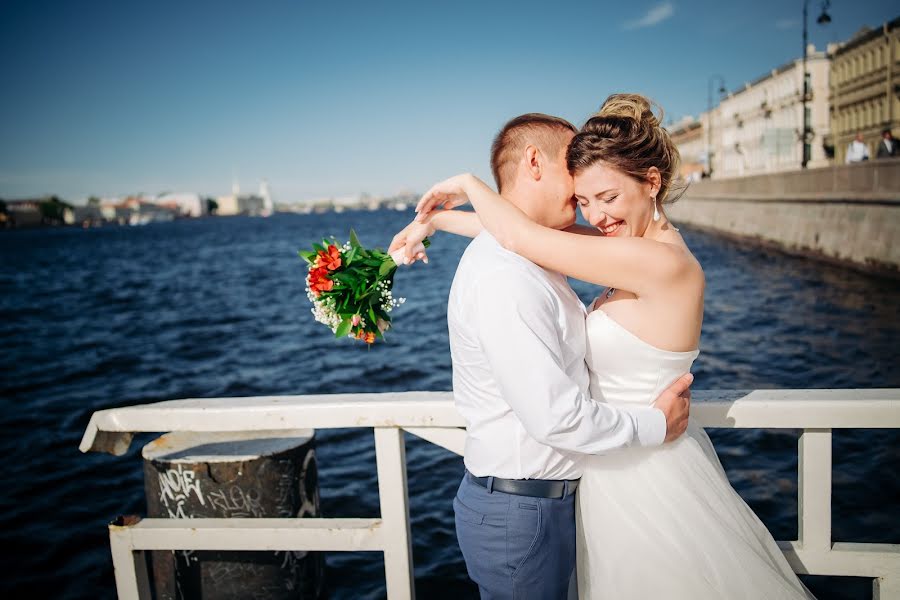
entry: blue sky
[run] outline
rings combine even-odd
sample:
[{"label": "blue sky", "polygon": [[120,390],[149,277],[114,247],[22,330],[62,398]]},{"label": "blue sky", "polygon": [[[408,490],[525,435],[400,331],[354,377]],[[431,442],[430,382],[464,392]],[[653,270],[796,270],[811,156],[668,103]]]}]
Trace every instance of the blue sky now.
[{"label": "blue sky", "polygon": [[[693,0],[610,2],[367,2],[314,2],[84,1],[0,0],[0,198],[13,198],[54,193],[76,202],[89,196],[188,190],[211,195],[227,193],[234,174],[244,189],[253,189],[266,177],[277,201],[295,201],[325,196],[424,190],[430,183],[464,170],[489,178],[488,155],[492,135],[508,118],[532,110],[559,115],[580,125],[610,92],[635,91],[654,97],[673,119],[705,110],[708,76],[721,73],[731,90],[800,55],[802,1],[725,2]],[[810,41],[819,46],[848,39],[863,25],[875,26],[900,15],[896,2],[832,0],[830,26],[815,25],[821,2],[810,1]]]}]

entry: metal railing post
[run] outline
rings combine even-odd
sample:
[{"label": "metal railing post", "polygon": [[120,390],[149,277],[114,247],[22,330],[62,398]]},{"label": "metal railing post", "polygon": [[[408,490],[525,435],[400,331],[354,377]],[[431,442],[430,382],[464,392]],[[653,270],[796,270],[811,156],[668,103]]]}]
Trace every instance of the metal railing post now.
[{"label": "metal railing post", "polygon": [[896,577],[891,578],[884,577],[873,579],[873,600],[894,600],[900,597],[900,578]]},{"label": "metal railing post", "polygon": [[375,445],[381,516],[386,531],[384,552],[387,597],[391,600],[413,600],[415,596],[408,502],[408,493],[404,436],[403,430],[397,427],[374,427]]},{"label": "metal railing post", "polygon": [[831,504],[832,488],[832,429],[804,429],[799,441],[798,467],[799,471],[798,500],[798,540],[803,550],[812,550],[825,553],[830,551],[832,542]]},{"label": "metal railing post", "polygon": [[122,523],[113,523],[109,525],[110,545],[118,600],[150,600],[151,596],[145,557],[143,550],[135,551],[132,543],[130,525],[139,521],[137,518],[124,518]]}]

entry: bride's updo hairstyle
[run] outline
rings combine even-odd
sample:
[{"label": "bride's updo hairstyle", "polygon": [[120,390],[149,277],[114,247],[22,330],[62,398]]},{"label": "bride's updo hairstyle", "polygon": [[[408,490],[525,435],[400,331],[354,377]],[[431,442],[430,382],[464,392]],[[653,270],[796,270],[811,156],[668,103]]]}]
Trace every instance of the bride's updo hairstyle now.
[{"label": "bride's updo hairstyle", "polygon": [[[657,197],[660,202],[674,202],[678,197],[668,198],[680,164],[680,155],[665,129],[660,124],[662,117],[662,109],[643,96],[636,94],[613,94],[606,99],[599,112],[589,119],[573,139],[567,151],[567,166],[573,176],[598,162],[602,162],[642,182],[647,182],[647,171],[654,166],[660,171],[661,184]],[[653,111],[654,104],[659,110],[658,118]]]}]

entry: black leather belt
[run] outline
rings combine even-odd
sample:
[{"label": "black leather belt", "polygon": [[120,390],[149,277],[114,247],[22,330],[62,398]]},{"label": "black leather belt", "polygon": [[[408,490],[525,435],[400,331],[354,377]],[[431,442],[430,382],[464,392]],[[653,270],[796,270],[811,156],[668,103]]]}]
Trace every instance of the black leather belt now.
[{"label": "black leather belt", "polygon": [[[475,483],[483,487],[496,491],[517,495],[557,499],[573,495],[580,480],[546,480],[532,479],[518,480],[498,478],[480,477],[467,473],[468,477]],[[488,483],[493,478],[492,485]]]}]

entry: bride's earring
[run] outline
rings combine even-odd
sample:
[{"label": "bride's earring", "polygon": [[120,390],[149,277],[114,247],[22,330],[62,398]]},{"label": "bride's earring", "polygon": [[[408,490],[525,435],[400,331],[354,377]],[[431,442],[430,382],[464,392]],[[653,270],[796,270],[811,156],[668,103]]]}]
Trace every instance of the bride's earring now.
[{"label": "bride's earring", "polygon": [[654,211],[653,218],[654,222],[658,222],[660,219],[660,214],[658,210],[658,206],[657,201],[655,197],[651,197],[651,202],[653,203],[654,207]]}]

